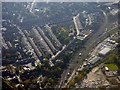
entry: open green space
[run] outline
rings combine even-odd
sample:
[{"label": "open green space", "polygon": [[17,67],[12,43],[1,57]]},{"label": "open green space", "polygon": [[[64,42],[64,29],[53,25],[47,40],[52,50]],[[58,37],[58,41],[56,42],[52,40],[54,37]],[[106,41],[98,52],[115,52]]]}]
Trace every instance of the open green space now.
[{"label": "open green space", "polygon": [[115,64],[106,64],[106,65],[109,69],[110,70],[118,70],[118,66]]}]

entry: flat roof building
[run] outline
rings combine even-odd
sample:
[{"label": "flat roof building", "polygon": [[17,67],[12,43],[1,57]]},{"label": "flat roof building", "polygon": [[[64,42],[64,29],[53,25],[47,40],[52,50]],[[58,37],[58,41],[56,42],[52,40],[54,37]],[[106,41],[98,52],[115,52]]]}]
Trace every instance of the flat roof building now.
[{"label": "flat roof building", "polygon": [[99,54],[100,55],[104,56],[105,55],[109,53],[111,49],[107,47],[106,47],[100,51]]},{"label": "flat roof building", "polygon": [[93,64],[100,60],[100,57],[96,56],[92,58],[89,62],[89,63]]}]

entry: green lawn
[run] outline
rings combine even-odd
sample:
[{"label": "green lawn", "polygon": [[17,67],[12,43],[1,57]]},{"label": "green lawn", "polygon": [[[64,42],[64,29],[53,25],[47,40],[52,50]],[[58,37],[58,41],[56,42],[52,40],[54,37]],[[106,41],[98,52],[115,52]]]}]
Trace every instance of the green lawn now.
[{"label": "green lawn", "polygon": [[115,64],[106,64],[106,65],[109,69],[110,70],[118,70],[118,66]]}]

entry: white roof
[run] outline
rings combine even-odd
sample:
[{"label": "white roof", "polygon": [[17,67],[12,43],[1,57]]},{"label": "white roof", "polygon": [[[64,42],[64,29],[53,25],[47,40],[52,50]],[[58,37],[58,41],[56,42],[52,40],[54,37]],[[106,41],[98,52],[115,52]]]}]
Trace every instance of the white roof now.
[{"label": "white roof", "polygon": [[111,49],[107,47],[105,48],[99,52],[99,54],[106,55]]},{"label": "white roof", "polygon": [[108,67],[105,67],[106,70],[109,70]]}]

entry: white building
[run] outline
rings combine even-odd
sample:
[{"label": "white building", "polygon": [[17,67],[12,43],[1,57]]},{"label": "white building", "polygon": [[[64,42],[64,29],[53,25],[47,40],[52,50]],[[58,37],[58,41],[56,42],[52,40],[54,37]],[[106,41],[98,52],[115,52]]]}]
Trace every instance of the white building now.
[{"label": "white building", "polygon": [[107,47],[106,47],[100,51],[99,54],[100,55],[104,56],[105,55],[109,53],[111,49]]}]

